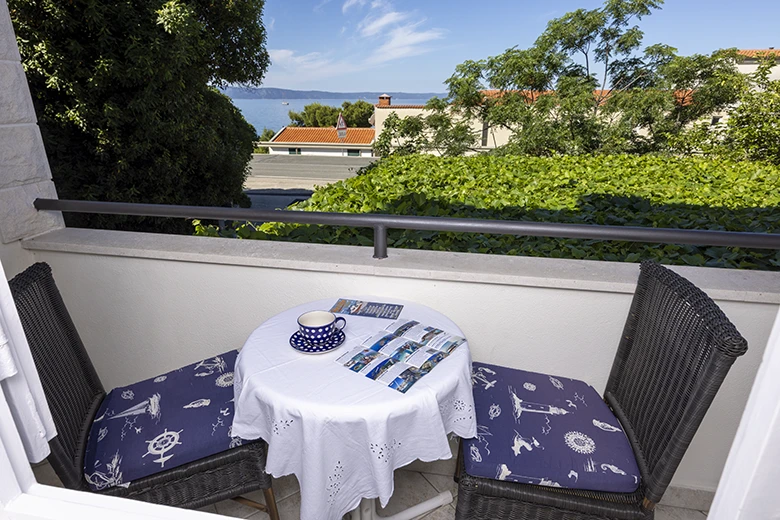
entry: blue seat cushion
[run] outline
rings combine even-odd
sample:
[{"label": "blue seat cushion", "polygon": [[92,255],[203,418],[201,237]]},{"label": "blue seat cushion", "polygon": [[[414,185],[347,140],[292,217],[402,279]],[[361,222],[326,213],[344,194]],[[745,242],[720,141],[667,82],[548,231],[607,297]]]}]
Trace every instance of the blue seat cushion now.
[{"label": "blue seat cushion", "polygon": [[85,477],[90,488],[97,491],[115,486],[127,486],[133,481],[219,453],[241,444],[242,440],[231,436],[234,407],[233,396],[233,372],[238,351],[232,351],[132,385],[111,390],[105,397],[92,424],[85,452],[84,467]]},{"label": "blue seat cushion", "polygon": [[473,362],[473,383],[478,433],[476,438],[463,442],[465,469],[468,474],[477,477],[548,486],[619,493],[633,492],[638,488],[640,474],[632,449],[620,423],[594,388],[582,381]]}]

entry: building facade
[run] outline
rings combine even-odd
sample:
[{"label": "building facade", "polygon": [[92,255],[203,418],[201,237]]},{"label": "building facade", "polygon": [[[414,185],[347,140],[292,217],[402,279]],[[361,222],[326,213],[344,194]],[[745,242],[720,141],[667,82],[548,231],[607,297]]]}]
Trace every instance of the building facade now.
[{"label": "building facade", "polygon": [[[750,74],[756,71],[761,60],[765,56],[773,57],[776,64],[780,61],[780,50],[770,47],[767,49],[746,49],[738,50],[737,53],[741,60],[737,65],[738,70],[744,74]],[[774,66],[770,71],[769,80],[780,80],[780,67]]]},{"label": "building facade", "polygon": [[[376,105],[372,122],[376,132],[376,136],[379,136],[383,130],[386,119],[391,113],[395,113],[401,119],[412,116],[428,115],[424,105],[392,105],[391,95],[383,94]],[[510,130],[505,128],[490,128],[481,121],[473,120],[470,124],[473,134],[481,136],[479,146],[475,152],[488,151],[497,147],[507,144],[511,135]]]}]

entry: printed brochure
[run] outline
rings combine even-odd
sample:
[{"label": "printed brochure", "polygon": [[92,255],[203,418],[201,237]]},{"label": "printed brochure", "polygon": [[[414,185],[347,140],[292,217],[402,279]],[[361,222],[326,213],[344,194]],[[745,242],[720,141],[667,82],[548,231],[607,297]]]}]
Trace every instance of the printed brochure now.
[{"label": "printed brochure", "polygon": [[357,373],[404,393],[423,377],[460,345],[465,342],[465,338],[447,333],[440,329],[423,325],[418,322],[404,319],[394,322],[384,330],[370,337],[359,346],[339,357],[336,362]]},{"label": "printed brochure", "polygon": [[330,310],[330,312],[357,316],[382,318],[396,320],[400,314],[404,305],[385,303],[357,301],[359,300],[339,299]]}]

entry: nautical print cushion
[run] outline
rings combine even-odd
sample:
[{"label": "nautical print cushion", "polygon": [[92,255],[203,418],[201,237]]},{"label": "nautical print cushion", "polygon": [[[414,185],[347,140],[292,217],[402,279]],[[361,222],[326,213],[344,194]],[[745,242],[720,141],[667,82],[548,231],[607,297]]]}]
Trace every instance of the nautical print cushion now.
[{"label": "nautical print cushion", "polygon": [[476,438],[463,441],[465,471],[472,476],[548,486],[621,493],[634,492],[638,487],[640,475],[631,446],[618,420],[597,392],[585,382],[474,362],[472,380],[474,391],[478,434]]},{"label": "nautical print cushion", "polygon": [[234,350],[213,358],[207,359],[154,378],[110,391],[100,406],[90,430],[85,456],[85,477],[90,488],[97,491],[115,486],[127,486],[133,481],[227,450],[241,444],[242,440],[231,436],[234,406],[233,397],[233,372],[238,352]]}]

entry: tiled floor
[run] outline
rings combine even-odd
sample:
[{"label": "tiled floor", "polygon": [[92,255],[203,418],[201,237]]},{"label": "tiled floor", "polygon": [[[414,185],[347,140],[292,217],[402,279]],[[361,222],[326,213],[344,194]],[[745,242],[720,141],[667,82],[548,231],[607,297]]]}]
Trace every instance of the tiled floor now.
[{"label": "tiled floor", "polygon": [[[423,463],[419,461],[395,472],[395,493],[386,507],[380,511],[381,514],[390,515],[434,496],[449,489],[455,497],[453,504],[441,507],[421,517],[427,520],[450,520],[454,518],[457,495],[457,486],[452,479],[454,461],[439,461],[431,463]],[[273,485],[281,520],[299,520],[300,496],[298,484],[294,476],[287,476],[275,480]],[[257,520],[264,520],[268,518],[265,513],[231,500],[227,500],[201,509],[207,512],[214,513],[227,517]],[[656,509],[655,520],[706,520],[706,514],[698,510],[661,504]],[[37,480],[42,484],[62,486],[50,466],[45,463],[34,468]],[[697,502],[690,507],[707,507],[703,497],[693,496],[686,497],[673,490],[674,496],[673,503],[682,506],[685,500]],[[261,503],[265,503],[262,491],[257,491],[244,496]]]}]

